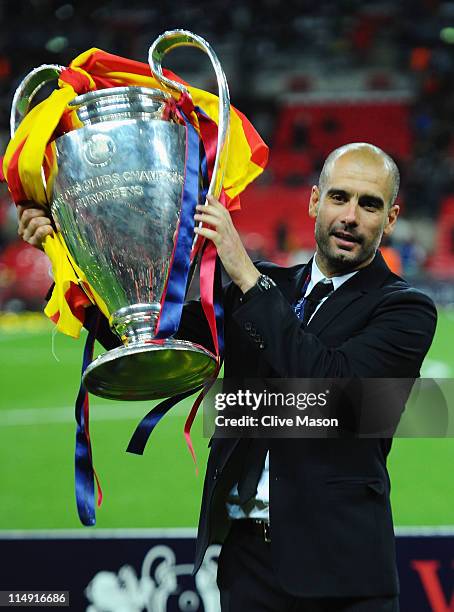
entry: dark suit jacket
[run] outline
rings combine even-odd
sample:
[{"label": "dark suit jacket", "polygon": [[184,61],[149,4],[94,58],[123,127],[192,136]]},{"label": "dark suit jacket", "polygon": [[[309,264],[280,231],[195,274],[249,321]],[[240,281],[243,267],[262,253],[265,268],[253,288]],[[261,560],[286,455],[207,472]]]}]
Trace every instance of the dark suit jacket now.
[{"label": "dark suit jacket", "polygon": [[[291,306],[300,295],[310,264],[287,269],[269,264],[258,264],[259,269],[273,278],[277,286],[242,303],[240,290],[230,284],[225,291],[225,377],[321,378],[326,377],[392,377],[415,378],[432,341],[436,324],[436,311],[432,301],[389,270],[378,253],[373,262],[343,284],[319,309],[304,331]],[[390,439],[306,439],[270,439],[270,510],[272,559],[281,584],[289,593],[306,597],[384,596],[398,593],[393,527],[389,495],[391,488],[385,462],[392,443]],[[229,528],[224,499],[238,476],[238,440],[213,438],[206,473],[198,534],[195,570],[199,567],[207,547],[211,542],[222,542]],[[203,323],[199,302],[190,302],[185,307],[178,335],[210,347],[208,327]]]}]

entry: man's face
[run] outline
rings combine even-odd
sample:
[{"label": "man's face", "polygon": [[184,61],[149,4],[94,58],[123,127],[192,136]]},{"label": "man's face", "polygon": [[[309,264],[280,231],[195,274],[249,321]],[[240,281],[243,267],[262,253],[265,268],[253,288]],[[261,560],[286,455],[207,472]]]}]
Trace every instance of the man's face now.
[{"label": "man's face", "polygon": [[398,205],[389,206],[392,189],[391,179],[388,170],[381,159],[358,152],[344,154],[333,163],[322,192],[315,185],[312,190],[309,211],[309,215],[316,218],[315,235],[317,246],[317,262],[324,274],[337,274],[355,270],[368,265],[372,260],[384,234],[390,234],[397,219],[399,209]]}]

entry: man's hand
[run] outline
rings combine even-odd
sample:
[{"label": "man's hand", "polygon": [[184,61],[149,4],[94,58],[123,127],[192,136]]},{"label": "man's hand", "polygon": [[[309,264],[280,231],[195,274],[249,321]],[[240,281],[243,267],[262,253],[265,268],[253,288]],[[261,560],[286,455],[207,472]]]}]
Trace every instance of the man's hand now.
[{"label": "man's hand", "polygon": [[244,293],[255,285],[260,275],[249,256],[232,221],[230,214],[224,206],[212,196],[208,196],[206,205],[197,205],[197,213],[194,217],[197,222],[201,221],[211,227],[194,228],[196,233],[213,241],[217,249],[218,254],[227,273],[240,290]]},{"label": "man's hand", "polygon": [[53,235],[54,231],[51,220],[48,215],[47,211],[32,202],[16,206],[19,220],[18,233],[21,238],[36,248],[43,250],[43,243],[45,238],[49,235]]}]

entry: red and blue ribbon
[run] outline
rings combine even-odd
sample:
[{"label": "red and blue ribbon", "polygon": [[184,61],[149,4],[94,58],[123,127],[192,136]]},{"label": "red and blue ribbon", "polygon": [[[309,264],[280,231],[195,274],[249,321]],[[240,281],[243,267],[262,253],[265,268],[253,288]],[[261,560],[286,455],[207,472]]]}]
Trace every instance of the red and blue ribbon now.
[{"label": "red and blue ribbon", "polygon": [[161,311],[157,328],[156,339],[164,339],[173,335],[178,329],[185,297],[194,231],[194,220],[195,208],[199,200],[199,137],[195,129],[185,114],[180,109],[179,114],[184,123],[186,131],[186,150],[185,173],[180,214],[174,251],[170,265],[170,271],[161,302]]},{"label": "red and blue ribbon", "polygon": [[[75,405],[76,431],[75,456],[75,489],[77,509],[80,520],[86,526],[93,526],[96,522],[94,502],[94,481],[96,480],[98,495],[98,507],[102,501],[102,492],[98,478],[93,466],[93,461],[89,427],[89,396],[82,379]],[[94,309],[87,309],[85,323],[88,330],[88,334],[84,350],[82,368],[82,376],[88,366],[91,362],[93,357],[94,343],[96,338],[100,317],[100,313]]]}]

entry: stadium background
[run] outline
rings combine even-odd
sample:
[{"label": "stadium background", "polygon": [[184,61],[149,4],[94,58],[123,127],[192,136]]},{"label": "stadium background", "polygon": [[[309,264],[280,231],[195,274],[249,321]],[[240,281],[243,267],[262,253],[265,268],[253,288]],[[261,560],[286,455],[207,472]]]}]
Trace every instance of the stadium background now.
[{"label": "stadium background", "polygon": [[[12,93],[26,72],[42,63],[67,64],[74,56],[93,46],[145,62],[149,45],[163,30],[181,26],[200,34],[212,44],[227,74],[233,104],[247,115],[272,149],[268,169],[244,194],[236,222],[253,257],[270,259],[286,266],[306,259],[313,250],[313,225],[306,212],[310,186],[316,182],[325,155],[344,142],[367,141],[381,146],[397,160],[403,178],[399,199],[402,211],[395,234],[383,248],[394,268],[434,298],[441,312],[436,336],[421,374],[432,377],[451,378],[454,371],[454,122],[454,3],[432,0],[407,2],[327,1],[316,4],[306,1],[240,1],[154,3],[117,1],[92,3],[43,0],[0,2],[0,152],[6,147]],[[0,409],[0,530],[80,529],[73,493],[73,403],[78,387],[83,342],[52,334],[52,326],[39,314],[50,282],[46,256],[17,240],[16,215],[4,185],[0,185],[0,369],[2,381]],[[97,513],[97,529],[191,527],[196,525],[207,450],[199,419],[193,429],[200,474],[196,475],[181,432],[190,401],[182,405],[161,422],[142,458],[123,452],[139,419],[150,409],[150,403],[113,403],[93,397],[91,407],[95,464],[105,493],[105,501]],[[398,527],[454,526],[453,439],[396,439],[390,458],[394,518]],[[187,49],[170,54],[167,65],[193,84],[215,90],[214,78],[207,59],[199,52]]]}]

